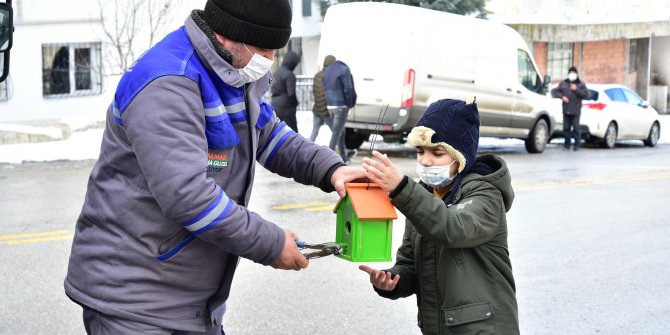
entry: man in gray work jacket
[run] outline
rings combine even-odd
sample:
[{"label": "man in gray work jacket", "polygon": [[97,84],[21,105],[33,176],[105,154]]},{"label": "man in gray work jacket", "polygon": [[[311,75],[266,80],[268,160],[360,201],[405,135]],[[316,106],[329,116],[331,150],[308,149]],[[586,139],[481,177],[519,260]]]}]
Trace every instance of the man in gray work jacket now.
[{"label": "man in gray work jacket", "polygon": [[89,334],[222,334],[221,319],[239,257],[276,268],[299,270],[309,264],[294,244],[295,235],[247,209],[257,162],[274,173],[329,192],[335,189],[343,196],[343,183],[364,176],[364,170],[344,166],[340,157],[327,148],[323,148],[298,135],[277,118],[271,106],[261,98],[275,81],[268,72],[276,50],[286,45],[291,33],[291,9],[287,0],[208,0],[204,10],[194,10],[183,26],[170,34],[143,55],[127,72],[120,81],[108,110],[100,156],[90,176],[85,201],[77,223],[64,287],[67,295],[83,307],[84,326]]}]

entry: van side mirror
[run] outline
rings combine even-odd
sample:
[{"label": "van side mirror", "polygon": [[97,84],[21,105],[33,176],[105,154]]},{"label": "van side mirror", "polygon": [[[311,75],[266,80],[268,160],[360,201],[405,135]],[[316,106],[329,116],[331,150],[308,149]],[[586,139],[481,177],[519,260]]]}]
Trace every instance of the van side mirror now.
[{"label": "van side mirror", "polygon": [[649,106],[649,102],[645,100],[646,101],[642,101],[640,105],[643,108],[648,108]]},{"label": "van side mirror", "polygon": [[12,46],[12,37],[14,28],[13,25],[13,13],[11,5],[11,0],[7,0],[7,3],[0,3],[0,67],[1,71],[0,76],[0,82],[4,81],[8,75],[9,71],[9,52]]},{"label": "van side mirror", "polygon": [[547,94],[549,86],[551,81],[551,77],[549,75],[545,75],[543,81],[542,80],[542,85],[539,93],[543,95]]}]

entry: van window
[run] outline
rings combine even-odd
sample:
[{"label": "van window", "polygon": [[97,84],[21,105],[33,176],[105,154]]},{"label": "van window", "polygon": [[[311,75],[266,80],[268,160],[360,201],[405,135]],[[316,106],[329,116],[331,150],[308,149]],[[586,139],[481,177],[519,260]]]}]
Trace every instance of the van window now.
[{"label": "van window", "polygon": [[536,92],[541,88],[541,80],[529,56],[526,52],[522,50],[518,50],[518,78],[520,83],[529,90]]}]

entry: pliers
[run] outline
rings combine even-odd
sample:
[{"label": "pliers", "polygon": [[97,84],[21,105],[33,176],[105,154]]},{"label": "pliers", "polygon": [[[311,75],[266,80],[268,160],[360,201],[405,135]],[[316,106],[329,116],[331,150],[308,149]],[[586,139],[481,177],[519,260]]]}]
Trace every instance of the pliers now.
[{"label": "pliers", "polygon": [[330,242],[317,244],[312,244],[301,241],[296,240],[296,244],[299,249],[315,249],[319,251],[311,252],[302,254],[308,259],[318,258],[330,255],[337,255],[343,252],[343,247],[339,244],[334,242]]}]

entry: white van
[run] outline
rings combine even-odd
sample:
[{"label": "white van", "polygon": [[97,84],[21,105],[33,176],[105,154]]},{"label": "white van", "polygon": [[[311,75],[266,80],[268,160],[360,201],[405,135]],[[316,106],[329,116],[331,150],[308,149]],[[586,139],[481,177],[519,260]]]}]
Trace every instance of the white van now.
[{"label": "white van", "polygon": [[[358,97],[356,106],[350,110],[346,126],[347,147],[358,148],[377,127],[385,142],[404,142],[407,134],[429,105],[436,100],[447,98],[464,100],[475,95],[481,118],[480,136],[525,139],[527,152],[541,153],[544,149],[555,121],[549,109],[561,106],[545,95],[548,76],[543,81],[525,42],[516,31],[505,25],[484,20],[406,5],[372,2],[341,3],[330,7],[324,19],[318,56],[319,65],[327,55],[333,55],[350,66]],[[379,119],[385,109],[386,114],[378,127]]]}]

